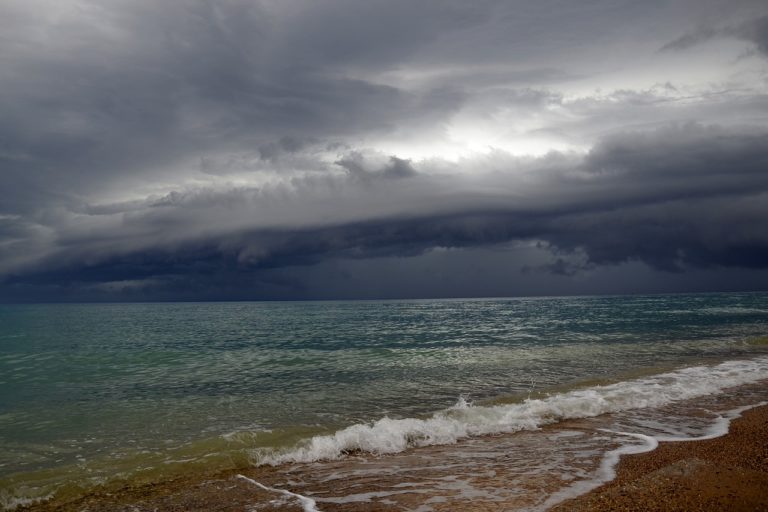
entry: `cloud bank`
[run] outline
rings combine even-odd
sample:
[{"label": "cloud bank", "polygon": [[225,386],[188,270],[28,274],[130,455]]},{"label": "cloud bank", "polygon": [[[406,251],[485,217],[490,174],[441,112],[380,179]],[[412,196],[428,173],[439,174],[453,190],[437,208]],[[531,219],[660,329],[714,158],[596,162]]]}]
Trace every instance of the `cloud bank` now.
[{"label": "cloud bank", "polygon": [[729,288],[750,289],[768,286],[768,108],[765,24],[768,13],[760,2],[739,2],[724,10],[720,2],[695,2],[699,18],[690,18],[691,2],[662,5],[594,1],[578,6],[552,0],[539,7],[523,2],[355,2],[181,1],[165,2],[38,1],[0,5],[0,110],[0,300],[130,300],[432,296],[616,292],[608,283],[625,283],[627,291],[676,291]]}]

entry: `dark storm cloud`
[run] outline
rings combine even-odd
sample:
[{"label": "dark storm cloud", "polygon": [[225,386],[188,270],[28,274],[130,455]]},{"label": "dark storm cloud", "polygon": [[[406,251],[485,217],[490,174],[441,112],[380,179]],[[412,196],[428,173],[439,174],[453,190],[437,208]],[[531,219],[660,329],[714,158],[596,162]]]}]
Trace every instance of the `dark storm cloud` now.
[{"label": "dark storm cloud", "polygon": [[[607,0],[537,2],[392,0],[372,1],[137,0],[128,2],[16,0],[0,4],[0,297],[60,297],[224,298],[321,296],[308,285],[334,287],[321,273],[337,267],[360,278],[369,262],[403,276],[402,290],[416,296],[422,271],[398,267],[403,261],[439,263],[451,268],[488,261],[503,269],[496,247],[505,247],[516,276],[522,267],[529,282],[545,274],[570,279],[611,266],[638,265],[679,274],[700,268],[767,268],[768,136],[765,127],[767,99],[759,69],[726,69],[711,82],[681,83],[655,78],[653,66],[632,75],[630,62],[666,57],[714,38],[747,40],[765,57],[768,17],[760,2],[737,1],[730,17],[714,24],[724,6],[717,0],[663,3]],[[544,156],[515,156],[509,148],[534,151],[526,138],[541,138],[546,150],[563,141],[580,151],[538,151]],[[452,146],[488,146],[497,133],[506,146],[450,159]],[[465,280],[462,289],[482,294]],[[378,282],[393,295],[397,286]],[[663,56],[654,51],[668,40]]]},{"label": "dark storm cloud", "polygon": [[614,135],[595,147],[587,157],[583,165],[591,177],[591,185],[601,190],[590,204],[597,208],[564,216],[556,223],[556,231],[543,237],[561,249],[580,249],[586,252],[591,263],[614,264],[638,259],[657,269],[681,270],[688,266],[727,266],[768,267],[768,225],[764,219],[768,212],[768,134],[764,132],[735,132],[713,127],[685,125],[649,133]]},{"label": "dark storm cloud", "polygon": [[754,43],[759,52],[761,52],[764,56],[768,56],[768,15],[746,23],[736,29],[735,34],[741,38]]},{"label": "dark storm cloud", "polygon": [[409,160],[398,158],[394,156],[390,156],[387,163],[379,168],[370,169],[366,164],[366,160],[364,156],[356,152],[352,152],[341,159],[335,162],[335,164],[347,170],[350,175],[361,179],[365,179],[377,176],[391,178],[405,178],[413,176],[417,173]]},{"label": "dark storm cloud", "polygon": [[[5,211],[29,210],[32,202],[66,202],[87,191],[102,190],[122,175],[157,177],[181,158],[204,157],[206,152],[258,147],[267,158],[277,150],[291,149],[286,143],[316,136],[341,137],[388,130],[403,122],[415,128],[438,123],[462,102],[462,94],[447,87],[411,92],[347,76],[346,67],[382,66],[409,53],[444,30],[479,22],[484,15],[482,9],[446,5],[432,16],[427,3],[351,2],[331,8],[320,1],[281,7],[249,1],[206,2],[190,0],[163,3],[143,2],[107,4],[92,2],[51,7],[50,17],[36,15],[48,6],[12,2],[0,8],[0,29],[4,35],[0,58],[3,70],[0,80],[0,188],[18,190],[17,194],[0,197],[0,208]],[[410,16],[401,16],[406,6]]]},{"label": "dark storm cloud", "polygon": [[712,39],[721,35],[721,31],[711,27],[701,27],[696,30],[688,33],[668,43],[661,48],[661,51],[680,50],[684,50],[704,42]]},{"label": "dark storm cloud", "polygon": [[743,22],[739,24],[722,27],[706,26],[700,27],[664,45],[660,50],[665,51],[675,50],[680,51],[717,38],[734,38],[752,43],[757,51],[765,57],[768,57],[768,15],[764,15]]},{"label": "dark storm cloud", "polygon": [[[36,0],[4,2],[0,7],[0,166],[0,188],[17,192],[0,196],[0,210],[7,212],[31,211],[40,203],[74,204],[84,195],[132,185],[141,180],[173,181],[179,168],[225,153],[258,151],[270,159],[283,141],[324,138],[342,142],[370,134],[396,132],[402,135],[441,130],[444,122],[466,101],[471,90],[530,80],[539,83],[577,79],[584,74],[561,61],[574,61],[573,51],[585,51],[614,33],[597,28],[628,24],[615,14],[615,2],[592,0],[581,9],[555,0],[534,5],[527,2],[348,1],[282,2],[177,0],[169,2],[48,2]],[[410,90],[376,81],[377,73],[431,70],[435,64],[439,80]],[[639,2],[622,2],[634,19],[650,21],[655,9]],[[543,23],[551,29],[545,33],[537,28]],[[566,57],[551,57],[567,50]]]},{"label": "dark storm cloud", "polygon": [[[355,187],[355,202],[369,203],[377,214],[361,222],[357,205],[328,224],[316,221],[331,200],[334,212],[342,212],[350,198],[338,192],[316,204],[312,196],[320,193],[314,181],[284,208],[294,211],[304,208],[301,223],[280,226],[269,222],[261,228],[218,228],[215,218],[225,204],[225,215],[246,216],[252,202],[245,191],[165,198],[123,218],[120,239],[113,240],[109,225],[60,238],[50,255],[31,268],[8,274],[5,285],[60,283],[116,283],[174,281],[186,275],[202,281],[232,280],[238,274],[257,276],[271,269],[312,265],[331,259],[361,259],[416,256],[437,248],[468,248],[492,246],[516,240],[536,241],[559,258],[538,268],[569,277],[599,265],[614,265],[636,261],[667,272],[699,267],[768,268],[768,132],[751,130],[732,130],[688,124],[645,133],[616,134],[600,142],[585,158],[545,158],[518,163],[532,181],[515,189],[506,174],[490,174],[480,188],[494,187],[495,193],[469,191],[450,197],[444,192],[461,187],[455,176],[423,177],[406,162],[394,159],[378,174],[383,181],[359,181],[358,170],[338,178],[331,190],[346,186]],[[405,194],[406,187],[417,201],[408,200],[410,208],[380,202],[379,187]],[[398,166],[406,170],[405,179],[383,179]],[[171,242],[166,233],[188,233]],[[581,254],[577,263],[566,258],[571,254]]]},{"label": "dark storm cloud", "polygon": [[[561,38],[582,45],[601,32],[593,29],[607,21],[598,15],[606,2],[589,2],[591,9],[567,9],[568,18],[551,14],[567,6],[557,2],[535,7],[503,2],[364,2],[341,1],[276,3],[245,1],[99,2],[38,2],[6,2],[0,8],[2,38],[0,89],[0,187],[18,190],[13,196],[3,195],[0,205],[5,211],[30,210],[32,202],[74,202],[85,192],[103,190],[129,176],[155,179],[174,174],[171,168],[207,157],[209,152],[262,151],[267,159],[283,141],[317,137],[341,139],[394,130],[434,130],[466,100],[466,92],[452,83],[465,84],[458,76],[487,74],[485,86],[521,79],[541,81],[579,77],[578,73],[532,61],[540,49],[560,42],[540,33],[520,12],[541,22],[555,23]],[[406,90],[365,79],[368,72],[393,70],[404,63],[427,60],[454,64],[440,83],[416,90]],[[509,61],[511,49],[516,59],[533,65],[514,70],[496,66],[474,70],[473,63],[497,64]],[[648,17],[649,7],[632,7],[634,14]]]}]

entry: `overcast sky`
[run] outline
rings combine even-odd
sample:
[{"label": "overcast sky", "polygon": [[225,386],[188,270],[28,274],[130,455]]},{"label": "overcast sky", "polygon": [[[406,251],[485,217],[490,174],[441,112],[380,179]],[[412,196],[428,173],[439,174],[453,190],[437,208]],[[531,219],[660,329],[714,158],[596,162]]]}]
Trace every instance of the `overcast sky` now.
[{"label": "overcast sky", "polygon": [[548,0],[526,1],[476,0],[0,0],[0,301],[293,299],[500,296],[768,289],[768,4],[763,0]]}]

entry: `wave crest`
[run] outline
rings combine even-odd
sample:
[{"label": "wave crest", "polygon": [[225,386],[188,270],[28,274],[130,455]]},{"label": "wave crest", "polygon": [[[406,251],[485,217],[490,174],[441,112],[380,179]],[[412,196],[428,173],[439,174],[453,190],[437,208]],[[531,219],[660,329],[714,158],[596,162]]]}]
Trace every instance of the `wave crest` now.
[{"label": "wave crest", "polygon": [[727,388],[768,379],[768,356],[749,360],[729,361],[713,366],[696,366],[648,377],[560,393],[541,399],[528,399],[521,403],[495,406],[474,406],[462,396],[454,407],[440,411],[425,419],[412,418],[396,419],[385,417],[369,424],[356,424],[329,435],[316,436],[287,451],[254,451],[256,464],[276,464],[338,459],[355,452],[365,452],[378,455],[398,453],[410,448],[441,444],[450,444],[472,436],[534,430],[546,425],[569,419],[590,417],[632,409],[663,406],[673,402],[717,393]]}]

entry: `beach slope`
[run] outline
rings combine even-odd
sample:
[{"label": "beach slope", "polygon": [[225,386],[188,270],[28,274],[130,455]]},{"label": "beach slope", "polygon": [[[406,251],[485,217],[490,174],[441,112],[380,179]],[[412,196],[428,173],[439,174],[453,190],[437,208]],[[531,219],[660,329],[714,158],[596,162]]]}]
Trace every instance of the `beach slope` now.
[{"label": "beach slope", "polygon": [[622,457],[617,470],[617,478],[589,493],[563,503],[551,510],[559,512],[616,511],[711,511],[718,510],[741,511],[768,511],[768,407],[764,406],[746,412],[731,424],[728,434],[711,440],[662,443],[652,452]]}]

